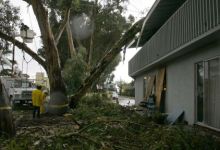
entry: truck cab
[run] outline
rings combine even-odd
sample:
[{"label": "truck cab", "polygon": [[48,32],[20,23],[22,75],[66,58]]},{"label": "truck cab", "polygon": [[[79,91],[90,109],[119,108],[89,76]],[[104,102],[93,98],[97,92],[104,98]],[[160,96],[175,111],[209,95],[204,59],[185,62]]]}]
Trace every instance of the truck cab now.
[{"label": "truck cab", "polygon": [[12,99],[13,104],[19,104],[17,103],[24,104],[32,104],[32,92],[35,88],[34,89],[33,83],[29,82],[31,81],[20,79],[21,80],[16,79],[9,90],[9,95]]}]

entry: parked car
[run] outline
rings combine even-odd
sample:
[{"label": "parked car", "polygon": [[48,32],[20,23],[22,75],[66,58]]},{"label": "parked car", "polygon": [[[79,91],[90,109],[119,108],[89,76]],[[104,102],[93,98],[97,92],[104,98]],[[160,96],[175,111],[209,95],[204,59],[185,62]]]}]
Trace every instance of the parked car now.
[{"label": "parked car", "polygon": [[117,92],[113,91],[112,94],[112,99],[114,100],[118,100],[118,96]]}]

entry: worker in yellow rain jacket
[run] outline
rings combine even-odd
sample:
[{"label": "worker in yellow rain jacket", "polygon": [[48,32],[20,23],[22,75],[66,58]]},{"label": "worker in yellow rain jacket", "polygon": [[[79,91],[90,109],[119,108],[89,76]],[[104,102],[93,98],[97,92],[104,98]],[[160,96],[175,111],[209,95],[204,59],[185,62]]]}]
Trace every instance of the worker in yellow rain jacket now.
[{"label": "worker in yellow rain jacket", "polygon": [[40,115],[40,107],[42,104],[43,98],[43,94],[41,90],[42,87],[39,85],[37,85],[37,90],[36,88],[33,92],[32,90],[32,98],[33,112],[33,118],[35,118],[35,114],[37,113],[37,116],[39,119]]},{"label": "worker in yellow rain jacket", "polygon": [[47,105],[48,101],[47,103],[47,97],[48,93],[45,89],[45,91],[43,91],[43,95],[41,96],[43,96],[42,101],[40,108],[40,114],[46,113],[46,109]]}]

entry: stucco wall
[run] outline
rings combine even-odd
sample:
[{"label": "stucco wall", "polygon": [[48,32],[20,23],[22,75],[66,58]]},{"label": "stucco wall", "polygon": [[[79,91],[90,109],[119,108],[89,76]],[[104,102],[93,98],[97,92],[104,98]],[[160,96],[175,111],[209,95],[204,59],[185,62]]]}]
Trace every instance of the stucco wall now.
[{"label": "stucco wall", "polygon": [[192,125],[195,121],[195,97],[194,99],[195,91],[195,71],[194,64],[202,60],[206,60],[217,56],[220,56],[220,42],[215,42],[217,43],[212,43],[206,46],[207,47],[200,48],[196,50],[192,53],[182,56],[175,60],[174,60],[167,64],[167,86],[166,99],[165,106],[166,112],[170,113],[179,112],[180,110],[184,110],[185,114],[185,118],[188,123]]},{"label": "stucco wall", "polygon": [[[166,65],[166,73],[167,87],[165,105],[165,111],[168,113],[176,113],[182,110],[184,110],[185,114],[185,119],[189,124],[193,124],[195,121],[195,97],[194,99],[195,93],[195,63],[199,62],[200,61],[210,59],[220,55],[220,41],[218,42],[212,43],[204,47],[200,48],[199,48],[188,54],[177,58],[177,59],[173,60],[168,63],[162,65]],[[135,100],[136,100],[135,104],[137,104],[141,101],[143,100],[144,94],[144,83],[143,83],[145,75],[151,73],[149,74],[155,73],[156,68],[155,67],[153,72],[153,70],[151,70],[135,78]]]}]

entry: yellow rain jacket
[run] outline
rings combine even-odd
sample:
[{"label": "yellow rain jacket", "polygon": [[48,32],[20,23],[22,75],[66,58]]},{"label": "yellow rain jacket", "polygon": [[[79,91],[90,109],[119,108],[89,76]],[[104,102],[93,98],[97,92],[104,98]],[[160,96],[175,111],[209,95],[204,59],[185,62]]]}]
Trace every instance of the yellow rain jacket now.
[{"label": "yellow rain jacket", "polygon": [[35,106],[41,106],[42,105],[43,97],[43,92],[41,90],[37,89],[33,91],[32,92],[32,105]]},{"label": "yellow rain jacket", "polygon": [[46,96],[46,94],[42,92],[42,102],[40,108],[40,113],[42,114],[46,112],[45,103],[47,94]]}]

